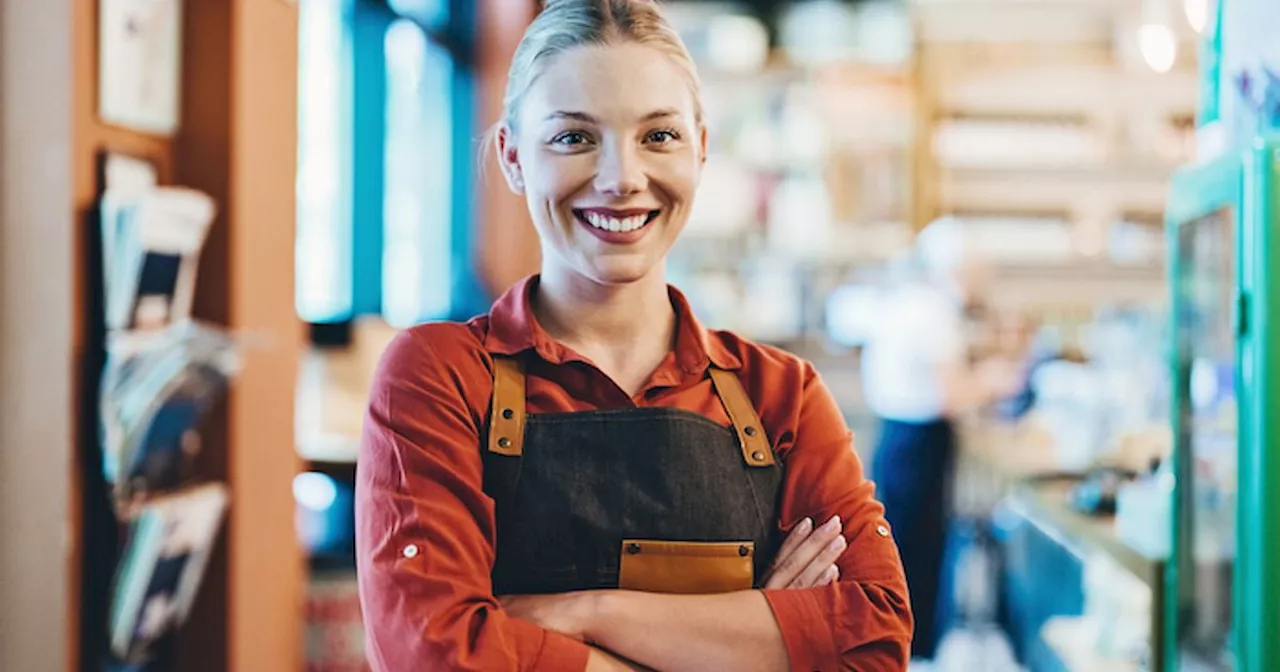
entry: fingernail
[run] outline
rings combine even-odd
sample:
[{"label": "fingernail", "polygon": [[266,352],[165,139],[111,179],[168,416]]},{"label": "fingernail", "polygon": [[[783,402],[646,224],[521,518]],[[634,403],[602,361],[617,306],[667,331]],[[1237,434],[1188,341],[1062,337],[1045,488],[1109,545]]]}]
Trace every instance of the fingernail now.
[{"label": "fingernail", "polygon": [[811,518],[805,517],[797,526],[797,530],[802,534],[807,533],[812,529],[813,523]]},{"label": "fingernail", "polygon": [[838,515],[835,515],[824,524],[824,529],[828,531],[835,530],[840,528],[840,519]]},{"label": "fingernail", "polygon": [[833,550],[839,549],[843,549],[847,543],[842,535],[838,536],[829,543],[829,547]]},{"label": "fingernail", "polygon": [[835,580],[839,575],[839,569],[837,565],[833,565],[827,570],[827,574],[830,578],[830,580]]}]

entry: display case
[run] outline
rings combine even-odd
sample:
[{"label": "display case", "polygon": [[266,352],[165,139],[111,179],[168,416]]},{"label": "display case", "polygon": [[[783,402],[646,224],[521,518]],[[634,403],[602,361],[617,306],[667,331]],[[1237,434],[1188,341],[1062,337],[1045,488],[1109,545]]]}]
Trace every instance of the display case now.
[{"label": "display case", "polygon": [[1280,657],[1280,579],[1272,569],[1280,562],[1280,437],[1263,410],[1274,405],[1280,386],[1280,348],[1270,320],[1280,309],[1280,292],[1271,267],[1280,241],[1272,232],[1278,225],[1276,178],[1280,177],[1280,142],[1258,140],[1242,156],[1239,151],[1214,162],[1181,171],[1174,178],[1167,210],[1172,296],[1172,369],[1175,385],[1171,418],[1175,438],[1172,519],[1173,550],[1165,577],[1165,660],[1169,669],[1261,671]]}]

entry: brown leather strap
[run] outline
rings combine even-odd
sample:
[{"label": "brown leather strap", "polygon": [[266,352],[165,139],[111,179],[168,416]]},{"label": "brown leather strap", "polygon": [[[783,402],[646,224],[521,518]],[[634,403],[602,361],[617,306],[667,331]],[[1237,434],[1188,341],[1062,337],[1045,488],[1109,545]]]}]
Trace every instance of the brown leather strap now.
[{"label": "brown leather strap", "polygon": [[516,358],[494,357],[494,388],[489,429],[489,451],[509,456],[520,456],[522,452],[525,420],[525,378],[520,361]]},{"label": "brown leather strap", "polygon": [[729,416],[738,437],[744,460],[749,467],[766,467],[775,465],[774,455],[755,408],[735,373],[711,367],[710,374],[716,391]]}]

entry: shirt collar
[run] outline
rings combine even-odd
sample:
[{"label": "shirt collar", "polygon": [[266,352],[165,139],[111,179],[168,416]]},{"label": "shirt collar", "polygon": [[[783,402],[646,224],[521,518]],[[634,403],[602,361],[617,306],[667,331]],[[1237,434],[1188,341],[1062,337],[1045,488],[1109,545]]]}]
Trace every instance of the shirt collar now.
[{"label": "shirt collar", "polygon": [[[518,282],[505,292],[492,306],[489,316],[489,328],[484,345],[491,354],[509,356],[532,350],[549,363],[559,364],[582,359],[568,348],[552,339],[537,321],[531,307],[531,297],[538,284],[539,276],[532,275]],[[725,346],[721,339],[706,329],[698,322],[686,297],[677,289],[668,284],[668,293],[677,318],[677,330],[675,348],[675,360],[679,367],[690,374],[703,372],[710,362],[720,369],[731,370],[742,368],[741,360]]]}]

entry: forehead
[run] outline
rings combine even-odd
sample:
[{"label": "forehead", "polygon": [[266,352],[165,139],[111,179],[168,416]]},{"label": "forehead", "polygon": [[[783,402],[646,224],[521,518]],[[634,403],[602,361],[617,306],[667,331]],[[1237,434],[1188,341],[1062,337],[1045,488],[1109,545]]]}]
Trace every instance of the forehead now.
[{"label": "forehead", "polygon": [[555,111],[583,112],[598,118],[604,123],[626,123],[637,120],[655,109],[676,109],[693,121],[693,101],[690,86],[682,70],[670,57],[655,49],[639,44],[626,43],[614,45],[596,45],[573,48],[552,57],[526,94],[522,114],[536,124]]}]

